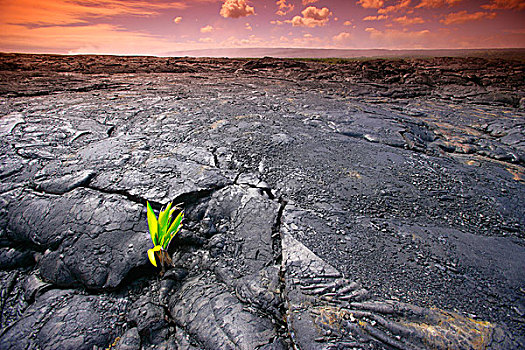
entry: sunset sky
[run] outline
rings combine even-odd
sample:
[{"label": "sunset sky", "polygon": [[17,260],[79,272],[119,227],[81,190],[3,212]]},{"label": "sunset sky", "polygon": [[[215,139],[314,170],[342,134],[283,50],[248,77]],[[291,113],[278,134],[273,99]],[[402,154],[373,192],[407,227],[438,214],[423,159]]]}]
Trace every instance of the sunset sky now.
[{"label": "sunset sky", "polygon": [[247,47],[362,48],[410,49],[417,48],[492,48],[525,47],[525,0],[318,0],[127,0],[0,0],[0,52],[138,54],[159,55],[182,50]]}]

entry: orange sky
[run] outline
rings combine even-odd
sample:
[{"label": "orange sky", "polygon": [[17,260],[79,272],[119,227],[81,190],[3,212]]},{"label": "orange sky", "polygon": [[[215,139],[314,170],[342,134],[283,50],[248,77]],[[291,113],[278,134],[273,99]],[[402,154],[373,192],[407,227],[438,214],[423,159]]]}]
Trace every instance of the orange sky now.
[{"label": "orange sky", "polygon": [[525,0],[331,0],[126,0],[0,0],[0,51],[9,52],[142,54],[161,55],[180,50],[218,48],[251,47],[361,48],[411,49],[416,48],[490,48],[525,47]]}]

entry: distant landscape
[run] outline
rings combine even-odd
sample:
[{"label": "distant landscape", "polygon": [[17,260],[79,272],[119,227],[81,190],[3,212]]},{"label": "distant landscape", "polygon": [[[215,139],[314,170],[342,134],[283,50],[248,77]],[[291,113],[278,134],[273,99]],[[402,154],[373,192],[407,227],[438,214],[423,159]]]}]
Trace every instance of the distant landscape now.
[{"label": "distant landscape", "polygon": [[243,57],[258,58],[266,56],[280,58],[353,58],[376,57],[480,57],[489,58],[493,57],[511,59],[525,59],[525,48],[493,49],[444,49],[434,50],[430,49],[410,50],[365,49],[320,49],[298,48],[221,48],[219,49],[191,50],[167,52],[164,56],[189,57],[223,57],[238,58]]}]

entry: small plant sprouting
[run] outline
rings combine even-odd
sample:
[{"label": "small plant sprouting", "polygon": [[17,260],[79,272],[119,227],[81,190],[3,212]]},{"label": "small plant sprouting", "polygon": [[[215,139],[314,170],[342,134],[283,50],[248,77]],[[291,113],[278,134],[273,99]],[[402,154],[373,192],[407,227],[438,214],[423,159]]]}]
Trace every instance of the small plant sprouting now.
[{"label": "small plant sprouting", "polygon": [[148,256],[151,263],[157,268],[157,264],[155,258],[156,254],[161,264],[163,272],[165,264],[171,265],[171,259],[167,250],[172,239],[182,227],[182,222],[184,215],[184,211],[180,211],[176,218],[171,223],[173,214],[177,208],[172,208],[172,203],[168,204],[165,209],[160,211],[158,219],[155,215],[148,201],[147,204],[147,217],[149,230],[154,247],[148,250]]}]

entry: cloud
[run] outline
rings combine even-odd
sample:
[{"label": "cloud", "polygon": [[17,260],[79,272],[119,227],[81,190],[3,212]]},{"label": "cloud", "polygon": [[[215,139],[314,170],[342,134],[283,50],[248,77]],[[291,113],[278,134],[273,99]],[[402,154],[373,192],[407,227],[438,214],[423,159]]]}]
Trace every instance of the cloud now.
[{"label": "cloud", "polygon": [[251,31],[252,31],[253,28],[252,27],[250,24],[251,23],[245,23],[245,29]]},{"label": "cloud", "polygon": [[326,45],[326,40],[316,37],[309,35],[311,36],[307,36],[292,38],[290,46],[291,45],[295,47],[305,47],[309,48],[314,46],[319,47]]},{"label": "cloud", "polygon": [[511,29],[503,31],[506,33],[516,34],[520,34],[525,35],[525,28],[523,29]]},{"label": "cloud", "polygon": [[318,2],[320,0],[302,0],[302,4],[304,5],[308,5],[309,4]]},{"label": "cloud", "polygon": [[229,47],[227,48],[236,47],[265,47],[269,46],[269,42],[260,37],[255,35],[251,35],[247,38],[238,39],[234,36],[231,36],[225,40],[219,43],[219,47]]},{"label": "cloud", "polygon": [[200,37],[199,42],[206,43],[211,43],[215,41],[211,38],[207,37],[208,38],[201,38]]},{"label": "cloud", "polygon": [[476,21],[484,19],[493,19],[496,17],[496,13],[492,12],[493,13],[485,12],[467,13],[467,11],[459,11],[461,12],[452,13],[448,14],[444,19],[440,20],[440,22],[446,25],[453,24],[460,24],[471,21]]},{"label": "cloud", "polygon": [[399,30],[395,29],[378,30],[374,28],[367,28],[366,30],[369,36],[365,42],[360,44],[359,47],[364,48],[412,49],[439,49],[443,48],[458,49],[502,48],[515,47],[524,47],[525,43],[525,34],[519,33],[505,33],[503,32],[490,34],[484,33],[477,33],[473,31],[458,31],[447,27],[434,30],[411,31],[406,29]]},{"label": "cloud", "polygon": [[250,15],[254,15],[255,13],[254,7],[252,7],[246,4],[246,0],[224,0],[223,4],[220,11],[220,15],[225,18],[235,18],[246,17]]},{"label": "cloud", "polygon": [[179,16],[175,18],[174,18],[173,22],[177,24],[181,23],[182,19],[182,18],[183,17]]},{"label": "cloud", "polygon": [[394,21],[405,26],[409,25],[418,24],[422,24],[426,22],[420,17],[416,17],[410,18],[406,16],[401,16],[403,17],[394,18],[393,21]]},{"label": "cloud", "polygon": [[307,33],[297,37],[292,37],[292,33],[288,33],[288,36],[272,37],[270,39],[254,36],[256,35],[251,35],[246,39],[238,39],[232,36],[218,45],[225,47],[276,47],[303,47],[307,48],[314,47],[322,47],[327,46],[328,40],[313,36],[312,34]]},{"label": "cloud", "polygon": [[172,41],[155,36],[139,32],[128,31],[121,27],[107,24],[99,24],[95,25],[83,25],[66,27],[60,26],[51,26],[31,28],[20,25],[0,25],[0,31],[2,35],[0,39],[0,51],[15,52],[26,52],[67,53],[74,54],[78,53],[97,54],[160,54],[174,45]]},{"label": "cloud", "polygon": [[206,26],[201,28],[200,31],[202,33],[210,33],[214,30],[213,26],[209,25]]},{"label": "cloud", "polygon": [[382,15],[378,15],[380,16],[368,16],[363,18],[363,21],[371,21],[384,20],[388,19],[388,16]]},{"label": "cloud", "polygon": [[346,20],[343,24],[344,26],[348,26],[352,25],[352,22],[347,20],[347,22]]},{"label": "cloud", "polygon": [[389,6],[385,8],[378,9],[378,13],[381,14],[387,14],[392,12],[396,12],[406,8],[410,5],[411,1],[412,0],[402,0],[396,5]]},{"label": "cloud", "polygon": [[493,10],[500,9],[511,9],[524,10],[525,8],[525,0],[491,0],[491,3],[487,5],[482,5],[481,7],[485,9]]},{"label": "cloud", "polygon": [[[7,24],[38,25],[45,26],[79,24],[87,23],[89,18],[113,17],[121,15],[148,16],[158,15],[162,10],[171,9],[184,9],[188,7],[187,3],[180,1],[176,2],[154,1],[139,0],[135,1],[105,0],[90,1],[58,0],[43,0],[36,2],[32,0],[1,0],[1,7],[0,22]],[[197,0],[201,2],[205,1],[209,2],[212,0]]]},{"label": "cloud", "polygon": [[355,4],[359,4],[360,5],[364,8],[371,8],[378,9],[382,7],[384,5],[384,1],[382,0],[360,0]]},{"label": "cloud", "polygon": [[278,5],[278,11],[275,13],[278,15],[283,16],[289,13],[294,10],[294,5],[292,4],[288,4],[287,5],[286,0],[280,0],[275,3]]},{"label": "cloud", "polygon": [[423,0],[414,8],[441,8],[446,6],[450,7],[458,4],[463,0]]},{"label": "cloud", "polygon": [[294,17],[290,20],[285,21],[286,23],[290,23],[294,26],[301,26],[313,28],[317,26],[321,27],[327,24],[329,20],[329,18],[332,14],[327,7],[321,9],[311,6],[303,10],[301,13],[303,17],[299,16]]},{"label": "cloud", "polygon": [[269,22],[272,24],[277,25],[282,25],[286,22],[277,20],[273,20]]},{"label": "cloud", "polygon": [[344,44],[349,42],[353,38],[352,34],[351,34],[347,32],[342,32],[332,37],[332,41],[337,45],[344,45]]},{"label": "cloud", "polygon": [[367,28],[364,30],[370,34],[370,39],[376,42],[374,43],[377,47],[391,47],[399,49],[408,48],[423,48],[428,47],[428,45],[436,36],[432,34],[429,30],[414,31],[389,29],[383,31],[372,28]]}]

